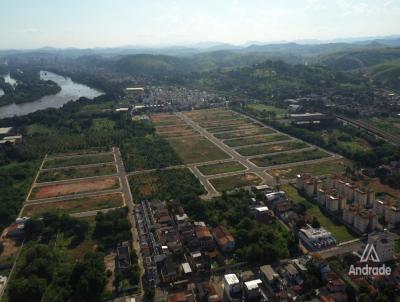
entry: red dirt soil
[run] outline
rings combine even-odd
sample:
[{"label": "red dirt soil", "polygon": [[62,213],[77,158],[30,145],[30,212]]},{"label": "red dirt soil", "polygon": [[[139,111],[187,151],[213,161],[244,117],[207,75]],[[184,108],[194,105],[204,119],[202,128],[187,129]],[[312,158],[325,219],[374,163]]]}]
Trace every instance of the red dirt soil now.
[{"label": "red dirt soil", "polygon": [[38,199],[48,198],[60,196],[76,194],[96,191],[100,191],[119,187],[119,181],[117,177],[107,177],[109,178],[88,180],[63,184],[50,185],[41,187],[34,189],[33,198]]}]

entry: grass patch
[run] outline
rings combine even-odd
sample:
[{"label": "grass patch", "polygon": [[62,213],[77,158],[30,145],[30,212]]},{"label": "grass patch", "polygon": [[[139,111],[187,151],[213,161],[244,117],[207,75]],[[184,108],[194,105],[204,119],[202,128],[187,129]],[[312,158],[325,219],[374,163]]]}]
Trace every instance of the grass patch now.
[{"label": "grass patch", "polygon": [[190,137],[184,137],[174,138],[168,139],[169,143],[184,163],[198,163],[215,160],[226,159],[230,157],[215,145],[205,138],[201,136],[192,136]]},{"label": "grass patch", "polygon": [[288,140],[290,139],[290,137],[286,135],[282,134],[273,134],[273,135],[248,137],[235,139],[225,140],[224,143],[229,146],[232,147],[236,147],[249,145],[258,144]]},{"label": "grass patch", "polygon": [[275,169],[267,170],[267,173],[273,176],[278,176],[282,179],[294,179],[299,174],[308,173],[314,176],[328,175],[339,174],[343,174],[348,166],[351,166],[351,162],[345,159],[336,160],[328,161],[321,163],[301,165],[283,169]]},{"label": "grass patch", "polygon": [[51,202],[39,204],[25,206],[22,215],[30,217],[35,216],[40,216],[44,213],[50,211],[57,211],[63,213],[70,214],[110,208],[119,207],[123,205],[122,198],[122,194],[116,193],[118,194],[113,194],[97,196],[80,198],[63,201]]},{"label": "grass patch", "polygon": [[275,106],[263,104],[261,103],[255,103],[251,104],[248,104],[246,107],[257,111],[261,113],[273,112],[276,116],[283,116],[288,113],[287,109],[280,108]]},{"label": "grass patch", "polygon": [[92,167],[74,168],[76,167],[51,170],[45,170],[40,173],[37,182],[45,182],[66,180],[68,179],[83,178],[95,176],[101,176],[114,174],[116,173],[116,169],[115,165],[104,164],[104,165]]},{"label": "grass patch", "polygon": [[44,163],[44,168],[53,168],[73,166],[93,164],[101,163],[105,163],[114,161],[114,157],[113,154],[100,154],[98,155],[94,155],[74,157],[59,158],[51,159],[46,160],[45,165]]},{"label": "grass patch", "polygon": [[281,186],[281,189],[286,192],[287,197],[291,200],[296,203],[303,204],[306,208],[309,215],[317,218],[322,226],[332,233],[338,242],[343,242],[351,240],[356,238],[347,230],[347,228],[340,223],[334,221],[328,216],[323,213],[319,207],[319,206],[309,201],[303,197],[298,193],[297,189],[290,185],[286,184]]},{"label": "grass patch", "polygon": [[198,170],[204,175],[212,175],[231,172],[242,171],[246,170],[246,166],[245,168],[241,163],[234,161],[230,162],[228,162],[213,164],[207,165],[197,166]]},{"label": "grass patch", "polygon": [[318,159],[323,158],[330,156],[329,154],[321,150],[316,148],[316,149],[309,151],[305,151],[290,153],[285,153],[274,155],[268,155],[263,157],[250,159],[253,163],[260,167],[266,167],[272,165],[288,164],[289,163],[299,162]]},{"label": "grass patch", "polygon": [[239,153],[244,156],[248,156],[264,154],[280,152],[293,150],[305,148],[309,146],[305,143],[301,141],[294,141],[292,142],[281,143],[275,144],[265,145],[253,146],[241,148],[236,150]]},{"label": "grass patch", "polygon": [[259,185],[262,181],[259,177],[252,173],[244,173],[242,174],[212,179],[209,180],[216,190],[220,192],[233,190],[233,189],[242,187]]}]

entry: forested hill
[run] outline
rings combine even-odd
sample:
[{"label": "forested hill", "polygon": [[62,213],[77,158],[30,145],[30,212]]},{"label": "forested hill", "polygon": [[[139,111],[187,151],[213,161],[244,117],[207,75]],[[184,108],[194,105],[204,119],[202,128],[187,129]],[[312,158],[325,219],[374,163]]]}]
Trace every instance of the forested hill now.
[{"label": "forested hill", "polygon": [[356,69],[365,68],[375,65],[385,63],[396,60],[400,60],[400,47],[394,47],[392,48],[373,48],[358,50],[343,51],[323,56],[320,57],[319,62],[333,69],[338,70],[347,71]]},{"label": "forested hill", "polygon": [[227,95],[236,96],[245,96],[260,99],[282,99],[302,96],[312,93],[316,93],[331,88],[336,88],[340,87],[343,93],[361,93],[368,89],[366,79],[354,76],[348,73],[338,72],[333,71],[323,66],[308,66],[300,64],[294,65],[286,63],[282,61],[266,61],[260,64],[256,64],[250,67],[245,67],[223,72],[219,71],[204,73],[195,73],[185,76],[179,76],[170,79],[170,83],[177,83],[202,89],[220,91]]}]

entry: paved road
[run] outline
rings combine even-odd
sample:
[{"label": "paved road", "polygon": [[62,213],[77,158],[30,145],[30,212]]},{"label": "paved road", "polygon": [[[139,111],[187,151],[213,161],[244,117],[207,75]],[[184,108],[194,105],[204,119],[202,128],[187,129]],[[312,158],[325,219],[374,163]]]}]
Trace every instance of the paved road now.
[{"label": "paved road", "polygon": [[[114,156],[117,164],[117,172],[120,178],[122,195],[123,193],[124,202],[128,209],[128,215],[132,228],[131,227],[132,239],[132,243],[138,257],[138,262],[142,275],[144,272],[143,260],[140,252],[139,237],[138,232],[136,227],[135,214],[136,205],[134,203],[127,176],[120,151],[118,147],[113,147]],[[141,281],[139,285],[142,293],[143,293],[143,286]],[[143,278],[141,274],[140,281]]]},{"label": "paved road", "polygon": [[96,213],[106,213],[113,210],[119,209],[121,207],[113,207],[115,208],[110,208],[99,210],[88,211],[84,212],[74,213],[70,214],[70,216],[78,218],[82,218],[86,217],[95,216],[98,214]]},{"label": "paved road", "polygon": [[212,186],[208,180],[209,178],[201,173],[195,165],[193,165],[189,167],[190,171],[195,175],[206,190],[208,192],[207,195],[204,196],[204,199],[212,199],[212,198],[220,195],[218,191]]},{"label": "paved road", "polygon": [[275,184],[275,179],[264,171],[264,168],[260,168],[248,161],[247,162],[247,158],[241,155],[231,148],[224,144],[221,140],[216,138],[210,133],[196,123],[191,119],[180,112],[177,113],[177,115],[199,132],[210,141],[216,145],[225,152],[231,156],[234,160],[238,161],[248,169],[248,172],[254,173],[263,180],[263,183],[271,184]]}]

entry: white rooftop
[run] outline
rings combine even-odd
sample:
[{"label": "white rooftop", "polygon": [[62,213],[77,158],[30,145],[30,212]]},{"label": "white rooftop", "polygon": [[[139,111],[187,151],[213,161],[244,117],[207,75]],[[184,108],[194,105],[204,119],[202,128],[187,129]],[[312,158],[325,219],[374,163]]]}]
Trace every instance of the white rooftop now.
[{"label": "white rooftop", "polygon": [[1,128],[0,126],[0,135],[8,134],[12,129],[12,127],[3,127]]},{"label": "white rooftop", "polygon": [[224,276],[224,278],[227,284],[232,285],[239,284],[239,280],[236,275],[237,274],[228,274]]},{"label": "white rooftop", "polygon": [[270,209],[266,206],[262,206],[264,207],[259,207],[255,208],[256,211],[261,212],[265,212],[269,210]]},{"label": "white rooftop", "polygon": [[125,89],[128,91],[142,91],[145,89],[141,87],[129,87]]},{"label": "white rooftop", "polygon": [[189,263],[185,262],[187,263],[182,263],[182,267],[185,274],[191,273],[192,271],[190,266]]},{"label": "white rooftop", "polygon": [[260,284],[263,282],[259,279],[255,279],[257,280],[252,280],[244,283],[248,291],[254,290],[259,288],[258,284]]}]

